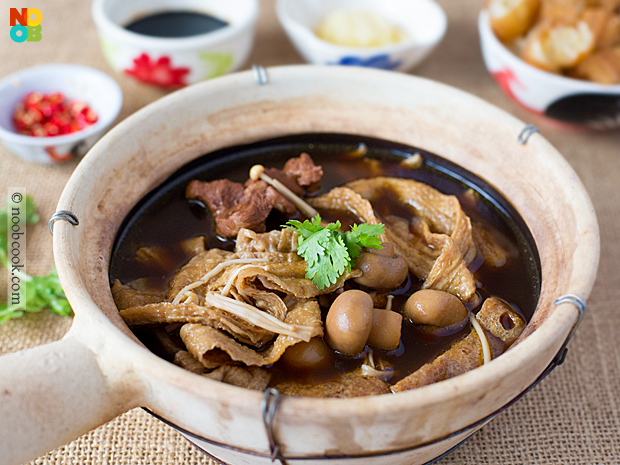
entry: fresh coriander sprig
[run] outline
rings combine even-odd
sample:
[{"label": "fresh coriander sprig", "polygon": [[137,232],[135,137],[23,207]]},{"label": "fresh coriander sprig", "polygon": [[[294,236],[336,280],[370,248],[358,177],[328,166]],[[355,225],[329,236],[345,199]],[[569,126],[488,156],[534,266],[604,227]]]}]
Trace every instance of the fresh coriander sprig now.
[{"label": "fresh coriander sprig", "polygon": [[[63,291],[55,268],[48,276],[30,276],[18,270],[14,272],[21,278],[20,295],[18,304],[12,304],[12,296],[8,296],[9,303],[0,302],[0,325],[8,321],[8,320],[21,317],[26,312],[38,312],[46,308],[62,316],[69,316],[73,313]],[[8,260],[8,211],[0,208],[0,266],[12,269]],[[31,196],[25,196],[26,224],[33,224],[39,221],[36,206]]]},{"label": "fresh coriander sprig", "polygon": [[383,224],[366,224],[354,225],[349,232],[338,231],[342,224],[338,221],[321,227],[321,217],[317,214],[313,219],[302,222],[295,220],[288,221],[283,227],[299,233],[297,253],[306,260],[306,278],[310,279],[321,290],[337,282],[338,278],[345,272],[350,272],[355,259],[359,256],[362,247],[382,249],[381,241],[378,237],[386,231]]}]

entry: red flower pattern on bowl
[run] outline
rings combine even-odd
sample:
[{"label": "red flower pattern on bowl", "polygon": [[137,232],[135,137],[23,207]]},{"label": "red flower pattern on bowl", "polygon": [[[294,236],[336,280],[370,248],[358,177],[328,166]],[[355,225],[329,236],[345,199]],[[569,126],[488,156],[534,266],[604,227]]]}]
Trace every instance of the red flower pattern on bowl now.
[{"label": "red flower pattern on bowl", "polygon": [[156,60],[151,58],[148,54],[144,53],[133,60],[133,68],[124,69],[124,72],[143,82],[165,88],[174,87],[178,87],[187,85],[185,78],[190,71],[190,69],[186,67],[173,68],[171,64],[171,60],[169,56],[163,55]]}]

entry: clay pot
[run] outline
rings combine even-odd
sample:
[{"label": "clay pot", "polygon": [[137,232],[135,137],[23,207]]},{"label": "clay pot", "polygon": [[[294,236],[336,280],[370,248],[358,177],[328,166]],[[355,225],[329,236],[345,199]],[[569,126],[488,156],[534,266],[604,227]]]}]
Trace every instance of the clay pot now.
[{"label": "clay pot", "polygon": [[480,421],[519,395],[546,369],[575,325],[579,312],[571,302],[555,305],[557,297],[570,293],[587,298],[594,282],[599,254],[599,235],[594,210],[581,182],[566,161],[540,134],[533,134],[524,145],[516,141],[525,124],[486,102],[451,87],[415,77],[372,70],[335,67],[295,66],[267,69],[268,84],[258,85],[252,72],[240,73],[180,90],[135,113],[109,132],[80,163],[61,196],[57,209],[72,211],[80,221],[78,226],[58,220],[54,228],[54,254],[60,280],[75,311],[75,323],[62,341],[0,357],[0,455],[6,464],[20,464],[70,440],[136,406],[146,407],[218,459],[233,464],[271,464],[270,442],[262,416],[263,393],[232,386],[197,376],[157,357],[144,347],[123,322],[113,301],[108,280],[108,266],[115,234],[131,207],[177,169],[200,155],[229,146],[290,134],[312,132],[336,132],[371,136],[423,148],[469,169],[497,188],[519,211],[531,231],[540,256],[542,274],[541,293],[536,312],[519,342],[498,359],[457,378],[395,395],[348,399],[281,398],[273,422],[273,438],[289,464],[321,463],[344,464],[420,464],[437,457],[465,439],[484,423]]}]

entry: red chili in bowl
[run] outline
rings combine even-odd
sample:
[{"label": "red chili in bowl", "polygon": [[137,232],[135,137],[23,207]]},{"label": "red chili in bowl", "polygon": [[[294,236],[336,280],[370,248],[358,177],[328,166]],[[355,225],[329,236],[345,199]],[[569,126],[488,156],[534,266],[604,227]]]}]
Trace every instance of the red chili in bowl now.
[{"label": "red chili in bowl", "polygon": [[98,116],[94,110],[86,103],[82,101],[70,101],[60,92],[45,94],[38,92],[30,92],[17,105],[13,114],[13,121],[16,130],[19,134],[38,137],[46,137],[70,134],[81,130],[97,122]]}]

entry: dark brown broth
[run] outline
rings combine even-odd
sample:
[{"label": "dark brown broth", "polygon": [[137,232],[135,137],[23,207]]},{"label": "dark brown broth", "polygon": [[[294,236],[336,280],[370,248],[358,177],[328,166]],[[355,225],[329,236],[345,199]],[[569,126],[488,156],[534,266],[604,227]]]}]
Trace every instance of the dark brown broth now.
[{"label": "dark brown broth", "polygon": [[[510,252],[507,262],[502,268],[488,267],[479,257],[469,266],[482,286],[478,290],[483,299],[494,294],[509,302],[529,319],[535,307],[539,291],[539,264],[529,233],[512,207],[495,192],[493,188],[471,174],[432,154],[422,151],[425,163],[419,170],[401,166],[402,157],[415,151],[411,148],[379,140],[345,135],[312,134],[287,137],[246,146],[227,149],[192,162],[146,197],[128,216],[118,235],[110,267],[110,281],[117,279],[124,283],[139,278],[150,277],[153,284],[164,286],[178,268],[188,260],[178,245],[182,240],[200,235],[206,235],[208,246],[233,250],[234,242],[216,237],[209,212],[199,204],[185,200],[183,191],[191,179],[212,180],[225,177],[240,182],[246,181],[250,166],[259,162],[265,166],[281,168],[287,159],[306,150],[325,171],[320,190],[312,195],[319,195],[353,180],[381,175],[409,178],[428,183],[442,192],[459,196],[465,212],[475,221],[481,222]],[[375,350],[375,360],[382,359],[395,368],[395,375],[389,382],[395,382],[422,366],[470,331],[469,324],[456,334],[446,337],[434,336],[405,321],[399,349],[388,352]],[[365,353],[353,358],[332,352],[333,366],[316,371],[296,371],[276,362],[272,368],[272,384],[285,380],[306,383],[316,383],[334,379],[359,367],[364,360]],[[135,251],[142,246],[160,246],[170,250],[171,264],[168,269],[157,269],[146,266],[135,259]],[[412,210],[398,203],[393,193],[386,192],[374,206],[379,216],[396,215],[408,220],[412,218]],[[422,283],[411,275],[402,288],[394,292],[393,310],[400,310],[409,295],[419,289]],[[164,354],[146,329],[135,332],[155,353],[170,359],[170,354]],[[268,229],[277,228],[288,220],[275,212],[267,220]],[[347,156],[362,140],[369,148],[364,158]],[[331,212],[322,212],[325,220],[332,221],[339,219],[346,228],[353,218],[344,217],[338,218]],[[479,194],[475,202],[466,192],[470,187]]]}]

